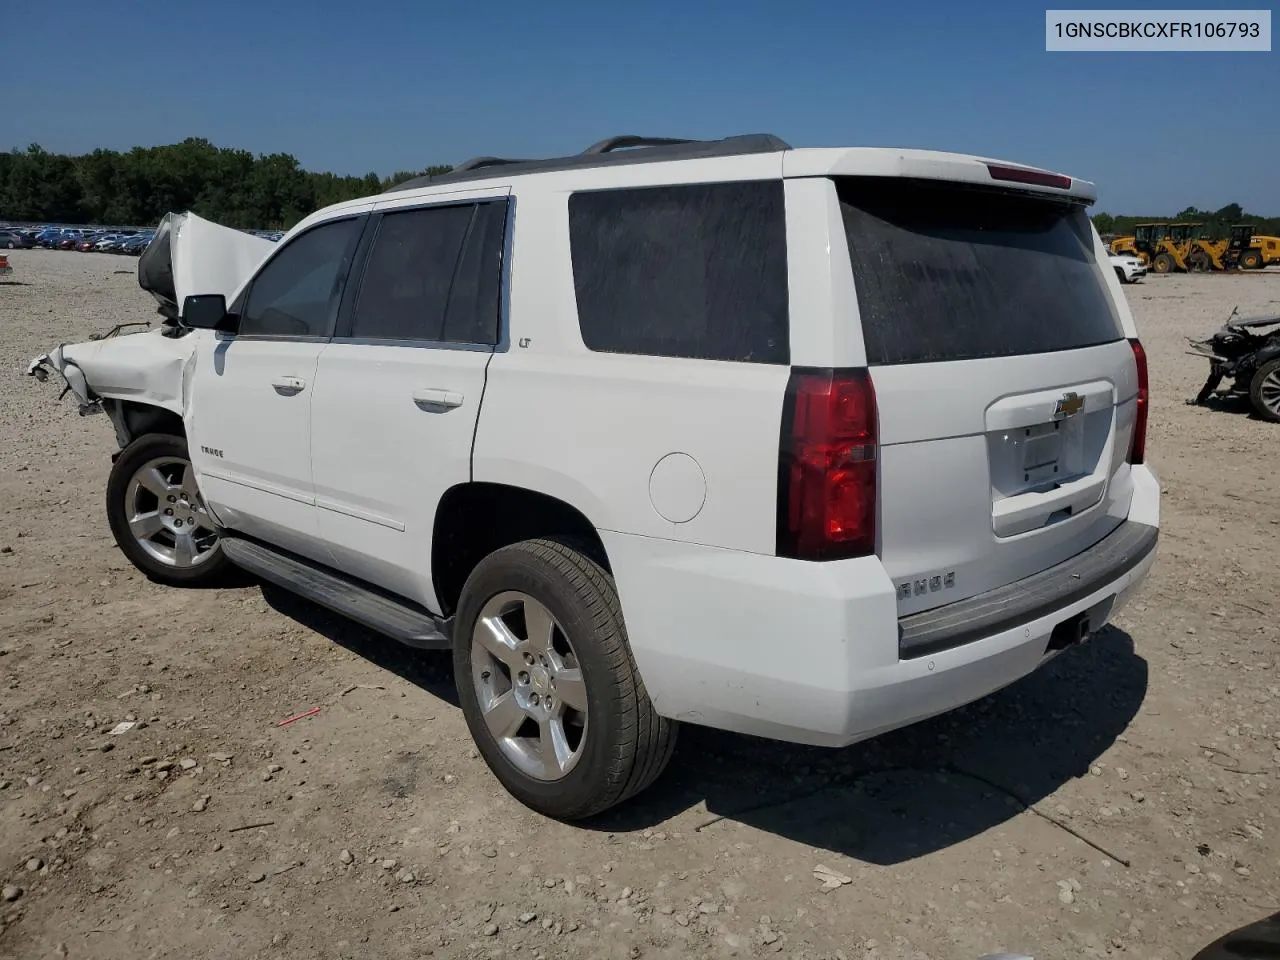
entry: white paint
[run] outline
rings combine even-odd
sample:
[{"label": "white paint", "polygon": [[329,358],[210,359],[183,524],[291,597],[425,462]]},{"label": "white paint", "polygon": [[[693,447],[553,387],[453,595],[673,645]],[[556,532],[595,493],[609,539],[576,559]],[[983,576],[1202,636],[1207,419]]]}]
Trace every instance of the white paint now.
[{"label": "white paint", "polygon": [[671,453],[664,457],[656,464],[650,477],[650,498],[656,512],[665,519],[675,524],[686,523],[695,518],[702,509],[707,497],[706,479],[696,459],[684,453]]},{"label": "white paint", "polygon": [[[438,609],[431,583],[431,536],[440,499],[451,487],[475,480],[539,491],[573,506],[597,528],[608,552],[635,660],[657,709],[666,716],[765,736],[830,746],[850,743],[975,700],[1036,669],[1053,626],[1068,615],[1102,605],[1118,611],[1150,570],[1151,558],[1074,605],[927,659],[898,661],[898,617],[943,601],[936,592],[898,602],[895,579],[951,570],[957,581],[944,600],[959,599],[1008,583],[1087,549],[1125,519],[1158,526],[1160,486],[1149,468],[1125,463],[1135,416],[1136,372],[1127,342],[1050,355],[874,368],[872,375],[881,414],[879,555],[818,565],[775,556],[779,426],[790,367],[592,353],[579,336],[567,224],[567,196],[579,189],[785,177],[792,363],[836,367],[866,364],[856,294],[831,174],[913,176],[991,184],[984,158],[915,150],[835,149],[567,170],[419,189],[336,205],[308,217],[284,239],[334,216],[417,203],[511,194],[514,202],[506,340],[495,352],[351,343],[227,340],[202,331],[174,340],[147,335],[63,348],[47,361],[76,381],[82,400],[118,396],[182,413],[203,490],[224,522]],[[1069,389],[1081,392],[1096,423],[1080,425],[1087,476],[1064,494],[1078,508],[1070,519],[1044,527],[1027,527],[1062,505],[1052,497],[999,504],[1001,432],[1042,420],[1040,405]],[[1133,319],[1095,230],[1098,268],[1126,337],[1137,336]],[[188,220],[178,247],[198,265],[201,242],[219,247],[219,233]],[[187,289],[244,288],[227,268],[183,277]],[[1031,191],[1092,201],[1093,185],[1073,180],[1070,189],[1027,187]]]}]

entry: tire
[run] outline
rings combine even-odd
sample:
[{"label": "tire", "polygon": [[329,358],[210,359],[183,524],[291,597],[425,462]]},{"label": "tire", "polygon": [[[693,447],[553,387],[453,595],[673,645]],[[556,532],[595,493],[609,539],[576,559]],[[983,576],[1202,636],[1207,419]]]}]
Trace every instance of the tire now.
[{"label": "tire", "polygon": [[1261,253],[1256,250],[1248,250],[1243,252],[1240,258],[1240,265],[1242,269],[1255,270],[1263,269],[1264,265],[1263,259]]},{"label": "tire", "polygon": [[106,506],[109,525],[118,547],[133,564],[152,581],[177,586],[207,586],[221,582],[231,565],[221,548],[215,524],[205,509],[194,480],[186,440],[172,434],[152,433],[138,437],[123,450],[114,464],[107,485]]},{"label": "tire", "polygon": [[[455,619],[454,664],[459,699],[471,734],[487,765],[509,793],[526,806],[556,820],[571,821],[587,818],[625,801],[650,785],[666,768],[676,744],[677,723],[658,716],[646,692],[630,651],[614,582],[602,566],[564,542],[542,539],[522,542],[495,551],[477,565],[462,590]],[[549,754],[541,745],[551,742],[564,748]],[[553,736],[558,712],[559,740]]]},{"label": "tire", "polygon": [[1152,262],[1152,267],[1155,273],[1166,274],[1170,273],[1174,270],[1175,264],[1173,258],[1168,254],[1163,252],[1156,255]]},{"label": "tire", "polygon": [[1198,252],[1190,257],[1188,261],[1188,267],[1191,272],[1208,272],[1212,269],[1212,265],[1208,255],[1201,252]]},{"label": "tire", "polygon": [[1126,284],[1130,282],[1126,277],[1125,271],[1122,268],[1116,267],[1115,272],[1121,284]]},{"label": "tire", "polygon": [[1280,422],[1280,357],[1266,362],[1256,371],[1250,383],[1250,399],[1253,407],[1260,417],[1271,422]]}]

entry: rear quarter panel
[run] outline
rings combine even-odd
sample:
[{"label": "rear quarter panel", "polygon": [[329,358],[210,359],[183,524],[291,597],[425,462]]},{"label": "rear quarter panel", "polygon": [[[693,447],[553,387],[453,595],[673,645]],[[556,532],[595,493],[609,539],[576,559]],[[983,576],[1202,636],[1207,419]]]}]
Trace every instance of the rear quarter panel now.
[{"label": "rear quarter panel", "polygon": [[[579,330],[568,231],[568,198],[574,188],[636,185],[672,183],[668,164],[640,164],[626,171],[624,183],[616,171],[581,171],[570,178],[545,175],[525,186],[514,180],[515,209],[508,301],[508,344],[492,358],[474,449],[473,479],[541,491],[577,507],[598,529],[769,554],[775,550],[778,434],[788,366],[608,354],[587,350]],[[680,165],[680,182],[780,177],[780,158],[768,155]]]}]

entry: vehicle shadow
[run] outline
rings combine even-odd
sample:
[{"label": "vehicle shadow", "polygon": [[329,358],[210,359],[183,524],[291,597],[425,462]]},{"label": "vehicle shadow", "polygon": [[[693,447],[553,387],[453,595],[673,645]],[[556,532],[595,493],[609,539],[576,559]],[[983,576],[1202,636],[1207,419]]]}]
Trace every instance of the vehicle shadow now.
[{"label": "vehicle shadow", "polygon": [[1147,662],[1135,653],[1131,636],[1115,627],[1106,627],[1085,644],[1069,650],[1017,684],[967,707],[841,750],[802,747],[686,726],[667,774],[644,795],[584,826],[616,833],[652,828],[704,801],[707,811],[698,828],[724,830],[724,819],[879,866],[896,864],[922,857],[981,835],[1049,796],[1071,779],[1087,775],[1091,765],[1127,727],[1144,701],[1148,683]]},{"label": "vehicle shadow", "polygon": [[[979,836],[1050,796],[1071,779],[1087,775],[1091,765],[1126,729],[1145,700],[1149,669],[1126,632],[1110,625],[1015,684],[967,707],[844,749],[811,748],[684,725],[672,763],[657,783],[628,803],[577,826],[599,832],[626,833],[657,829],[674,817],[705,805],[696,827],[719,831],[727,820],[875,865],[892,865],[922,857]],[[449,653],[408,649],[274,585],[261,583],[264,599],[274,610],[455,707],[458,703]]]},{"label": "vehicle shadow", "polygon": [[273,610],[297,622],[383,670],[387,670],[454,707],[459,704],[453,677],[451,656],[448,652],[416,650],[374,633],[360,625],[275,585],[258,581],[264,599]]},{"label": "vehicle shadow", "polygon": [[1187,405],[1200,407],[1213,412],[1240,415],[1255,420],[1262,420],[1247,396],[1214,394],[1201,403],[1195,403],[1189,400]]}]

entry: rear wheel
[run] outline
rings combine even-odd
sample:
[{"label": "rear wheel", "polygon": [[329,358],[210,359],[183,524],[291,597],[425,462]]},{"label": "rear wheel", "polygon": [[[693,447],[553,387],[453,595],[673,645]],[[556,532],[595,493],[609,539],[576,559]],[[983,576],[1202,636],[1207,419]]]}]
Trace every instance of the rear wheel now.
[{"label": "rear wheel", "polygon": [[1153,270],[1157,273],[1163,274],[1167,274],[1173,271],[1175,264],[1173,258],[1167,253],[1158,253],[1152,263]]},{"label": "rear wheel", "polygon": [[1260,252],[1256,250],[1248,250],[1241,255],[1240,262],[1240,266],[1244,269],[1248,269],[1253,270],[1258,269],[1262,269],[1264,265],[1262,256]]},{"label": "rear wheel", "polygon": [[137,568],[155,582],[193,586],[215,583],[227,572],[230,562],[222,552],[216,527],[200,495],[184,438],[168,434],[145,434],[128,445],[114,463],[107,487],[107,513],[109,525],[119,548]]},{"label": "rear wheel", "polygon": [[1250,383],[1250,398],[1255,411],[1263,418],[1273,422],[1280,422],[1280,358],[1276,358],[1262,365],[1256,372]]},{"label": "rear wheel", "polygon": [[1197,252],[1190,257],[1188,261],[1189,269],[1193,272],[1206,272],[1210,271],[1212,267],[1210,259],[1207,254],[1201,252]]},{"label": "rear wheel", "polygon": [[666,767],[674,748],[677,724],[656,715],[632,658],[612,577],[597,563],[568,545],[552,540],[532,540],[499,549],[479,563],[464,585],[455,620],[455,675],[461,706],[474,740],[490,769],[514,798],[542,814],[565,821],[588,817],[626,800],[652,783]]}]

